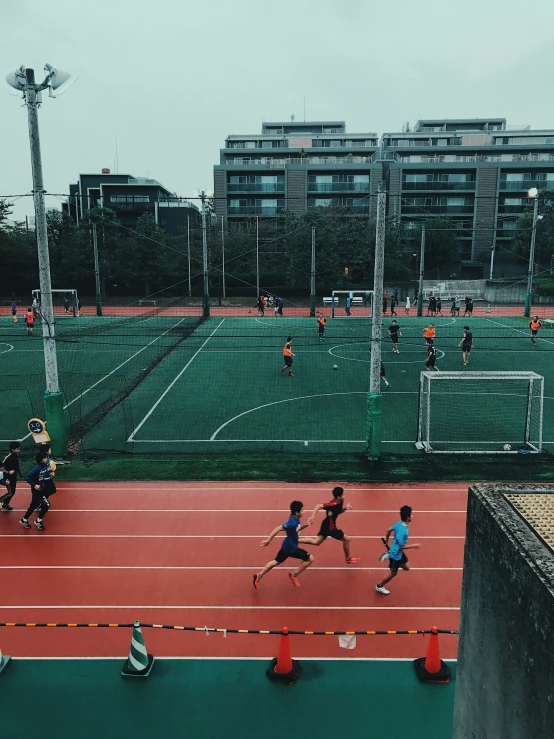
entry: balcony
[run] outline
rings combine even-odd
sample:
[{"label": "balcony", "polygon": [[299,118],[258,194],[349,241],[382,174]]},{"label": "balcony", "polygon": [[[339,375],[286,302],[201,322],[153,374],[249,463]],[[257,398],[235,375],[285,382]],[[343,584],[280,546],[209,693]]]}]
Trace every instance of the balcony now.
[{"label": "balcony", "polygon": [[532,188],[536,188],[541,189],[546,188],[550,189],[554,188],[554,180],[531,180],[527,179],[525,180],[500,181],[500,190],[523,191],[527,191]]},{"label": "balcony", "polygon": [[285,188],[284,179],[282,182],[272,183],[227,183],[227,191],[230,193],[246,192],[259,193],[284,193]]},{"label": "balcony", "polygon": [[227,214],[231,216],[273,216],[278,215],[286,209],[283,203],[282,205],[272,206],[228,206]]},{"label": "balcony", "polygon": [[506,205],[500,203],[498,207],[498,214],[502,214],[506,215],[510,214],[519,215],[525,211],[526,209],[531,207],[531,203],[527,204],[511,205]]},{"label": "balcony", "polygon": [[451,206],[441,205],[409,205],[403,204],[401,211],[402,215],[423,215],[427,214],[434,215],[442,215],[446,216],[460,214],[465,214],[472,215],[474,211],[474,205],[468,205]]},{"label": "balcony", "polygon": [[469,180],[464,182],[435,181],[419,182],[402,182],[402,190],[419,191],[453,191],[466,190],[475,191],[475,180]]},{"label": "balcony", "polygon": [[313,164],[347,165],[352,164],[368,164],[373,161],[372,157],[368,152],[368,156],[351,155],[321,156],[287,157],[226,157],[226,165],[253,166],[263,166],[271,168],[278,168],[282,169],[288,164],[298,165]]},{"label": "balcony", "polygon": [[369,182],[351,182],[346,181],[342,182],[323,183],[319,182],[308,182],[308,192],[369,192],[370,187]]}]

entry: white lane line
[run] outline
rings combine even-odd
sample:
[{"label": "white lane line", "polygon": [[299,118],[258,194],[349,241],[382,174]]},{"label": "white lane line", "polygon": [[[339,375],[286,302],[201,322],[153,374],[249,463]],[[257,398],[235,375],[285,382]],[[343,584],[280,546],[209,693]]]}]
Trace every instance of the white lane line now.
[{"label": "white lane line", "polygon": [[[156,566],[149,565],[147,566],[136,565],[128,566],[118,565],[114,566],[94,565],[85,565],[81,566],[75,565],[15,565],[11,566],[7,565],[0,565],[0,570],[170,570],[186,571],[189,570],[207,570],[220,571],[225,570],[250,571],[254,571],[258,568],[263,568],[265,563],[259,563],[258,565],[246,566]],[[383,571],[383,567],[368,567],[346,566],[344,567],[311,567],[309,571],[341,571],[345,570],[372,571]],[[410,567],[410,571],[463,571],[463,567]]]},{"label": "white lane line", "polygon": [[[147,509],[143,508],[123,509],[70,509],[54,508],[56,513],[66,512],[77,513],[135,513],[139,514],[148,513],[185,513],[189,514],[194,513],[238,513],[242,514],[261,513],[274,513],[282,515],[290,515],[290,511],[283,509],[200,509],[196,508],[190,509]],[[398,509],[357,509],[348,511],[349,517],[353,514],[398,514]],[[423,510],[417,509],[416,514],[461,514],[466,515],[467,510]],[[14,511],[19,512],[25,512],[27,508],[15,508]]]},{"label": "white lane line", "polygon": [[[155,657],[159,660],[200,660],[204,661],[208,660],[215,661],[263,661],[267,663],[268,657],[237,656],[227,657],[197,655],[183,656],[166,654]],[[70,657],[64,656],[20,656],[16,657],[12,657],[12,661],[28,660],[57,661],[55,660],[76,661],[80,661],[85,660],[90,661],[99,660],[110,661],[121,663],[121,657],[89,656],[74,656]],[[399,658],[395,657],[385,658],[363,657],[350,657],[346,658],[332,657],[308,657],[298,656],[297,660],[306,661],[338,661],[347,662],[358,661],[371,662],[375,661],[384,662],[413,662],[413,658]],[[445,659],[444,661],[448,663],[456,663],[458,659]],[[295,639],[299,637],[295,634]]]},{"label": "white lane line", "polygon": [[[526,335],[530,341],[530,336],[529,331],[525,331],[506,324],[503,324],[490,318],[487,319],[487,320],[498,325],[509,329],[522,334]],[[537,341],[542,341],[549,344],[554,344],[554,342],[537,336]],[[529,349],[528,352],[532,354],[532,349]]]},{"label": "white lane line", "polygon": [[213,331],[179,373],[162,394],[154,404],[139,424],[133,431],[127,440],[127,442],[133,442],[135,435],[149,418],[167,394],[177,382],[198,355],[220,327],[226,319],[223,319]]},{"label": "white lane line", "polygon": [[272,611],[276,610],[323,611],[341,611],[345,610],[360,611],[384,611],[393,610],[403,611],[407,610],[414,611],[460,611],[460,607],[430,606],[305,606],[283,606],[279,605],[267,606],[261,606],[247,605],[243,606],[229,605],[121,605],[108,604],[110,605],[0,605],[0,610],[109,610],[113,611],[118,610],[182,610],[249,610]]},{"label": "white lane line", "polygon": [[[268,535],[266,533],[257,535],[212,535],[208,534],[204,535],[184,534],[179,535],[163,534],[158,535],[154,534],[59,534],[49,533],[45,536],[40,536],[43,540],[54,538],[91,538],[108,539],[112,538],[133,539],[239,539],[262,539]],[[459,539],[463,540],[466,536],[412,536],[411,540],[427,539],[448,540]],[[0,534],[0,538],[19,538],[33,536],[33,534]],[[352,535],[349,539],[376,539],[380,540],[382,536]]]},{"label": "white lane line", "polygon": [[[319,492],[332,487],[332,483],[314,483],[296,484],[279,481],[270,486],[257,485],[254,481],[250,485],[240,486],[231,486],[223,480],[220,485],[215,486],[190,484],[179,482],[156,482],[156,493],[170,492],[179,494],[196,491],[215,491],[227,494],[234,492],[267,491],[274,493],[298,490]],[[347,487],[345,493],[360,492],[410,492],[419,491],[442,495],[456,493],[467,493],[468,486],[475,484],[477,482],[468,482],[466,483],[445,483],[452,486],[447,488],[435,487],[435,483],[431,483],[427,486],[381,487],[377,484],[373,487]],[[142,485],[144,492],[151,493],[152,483],[141,480],[121,488],[107,482],[66,482],[79,487],[65,487],[65,481],[57,486],[58,491],[75,492],[85,495],[92,490],[99,492],[124,491],[135,495]],[[534,484],[531,482],[518,484]]]}]

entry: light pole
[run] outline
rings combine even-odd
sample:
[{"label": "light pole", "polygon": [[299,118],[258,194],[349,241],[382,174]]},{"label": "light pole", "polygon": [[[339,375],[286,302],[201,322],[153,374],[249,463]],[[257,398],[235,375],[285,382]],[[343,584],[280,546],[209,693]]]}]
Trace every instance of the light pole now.
[{"label": "light pole", "polygon": [[539,196],[539,190],[536,188],[531,188],[528,192],[528,196],[534,199],[534,204],[532,230],[530,250],[528,270],[527,289],[525,299],[524,314],[526,317],[530,317],[531,308],[533,285],[534,256],[535,252],[536,232],[537,222],[539,218],[538,214]]},{"label": "light pole", "polygon": [[315,237],[316,231],[314,226],[312,226],[312,233],[311,256],[311,276],[310,299],[310,316],[313,317],[315,316],[315,298],[316,300],[315,291]]},{"label": "light pole", "polygon": [[42,100],[42,91],[49,90],[50,97],[55,97],[51,92],[59,89],[69,81],[70,74],[55,69],[47,64],[44,68],[46,76],[42,83],[36,83],[34,70],[23,65],[18,70],[7,75],[6,80],[10,86],[22,93],[27,109],[31,157],[37,250],[41,296],[41,305],[46,388],[44,399],[47,428],[51,441],[53,454],[57,456],[64,455],[67,450],[67,441],[64,412],[63,396],[59,386],[54,319],[52,299],[45,202],[38,119],[38,108]]},{"label": "light pole", "polygon": [[203,313],[204,318],[210,318],[210,299],[209,292],[208,269],[207,229],[206,222],[206,195],[204,191],[201,192],[202,216],[202,232],[203,254],[203,276],[204,290]]},{"label": "light pole", "polygon": [[259,217],[256,217],[256,295],[259,300],[260,294],[260,290],[259,267]]},{"label": "light pole", "polygon": [[101,288],[100,281],[99,260],[97,236],[97,226],[95,222],[92,225],[93,246],[94,258],[95,280],[96,298],[96,313],[98,317],[103,315],[102,307]]},{"label": "light pole", "polygon": [[417,305],[417,317],[421,317],[423,309],[423,282],[424,272],[425,250],[426,229],[425,222],[422,226],[420,247],[419,270],[418,296]]}]

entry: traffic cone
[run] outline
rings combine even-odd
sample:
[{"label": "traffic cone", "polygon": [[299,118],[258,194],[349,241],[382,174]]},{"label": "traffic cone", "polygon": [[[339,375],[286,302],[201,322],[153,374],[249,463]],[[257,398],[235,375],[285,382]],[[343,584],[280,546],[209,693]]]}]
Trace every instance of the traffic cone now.
[{"label": "traffic cone", "polygon": [[121,674],[124,677],[148,677],[152,669],[154,661],[154,656],[147,653],[142,634],[139,621],[134,621],[131,644],[129,656],[124,665]]},{"label": "traffic cone", "polygon": [[5,669],[11,660],[11,657],[6,655],[7,656],[2,656],[1,648],[0,651],[0,674]]},{"label": "traffic cone", "polygon": [[445,662],[440,659],[439,640],[437,627],[433,625],[428,645],[426,657],[414,660],[414,669],[417,677],[420,681],[442,683],[448,683],[451,675],[451,670]]},{"label": "traffic cone", "polygon": [[266,676],[271,679],[280,681],[290,685],[296,681],[302,672],[300,665],[297,661],[292,660],[291,655],[289,633],[287,627],[283,627],[279,647],[278,657],[273,659],[270,666],[266,672]]}]

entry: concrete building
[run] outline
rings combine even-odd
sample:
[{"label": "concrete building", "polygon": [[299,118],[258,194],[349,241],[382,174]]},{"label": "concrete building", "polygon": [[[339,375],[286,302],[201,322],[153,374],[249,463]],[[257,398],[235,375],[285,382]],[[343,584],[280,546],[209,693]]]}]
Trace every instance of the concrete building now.
[{"label": "concrete building", "polygon": [[104,169],[98,174],[81,174],[77,183],[69,185],[69,198],[62,206],[62,210],[78,221],[83,217],[87,210],[101,205],[114,211],[122,224],[128,228],[134,228],[140,216],[146,213],[151,213],[160,227],[164,228],[170,236],[181,236],[188,219],[196,226],[200,219],[200,210],[194,203],[179,198],[164,187],[155,179],[135,177],[127,174],[112,174],[109,169]]},{"label": "concrete building", "polygon": [[[460,260],[467,276],[479,277],[486,272],[493,246],[509,248],[518,216],[531,204],[527,192],[531,187],[554,188],[554,130],[533,130],[528,126],[508,126],[504,118],[469,119],[422,119],[411,128],[407,123],[399,133],[384,133],[379,141],[376,133],[347,134],[344,121],[263,123],[261,135],[229,135],[220,154],[220,163],[214,167],[215,213],[229,222],[258,217],[273,218],[286,209],[301,214],[310,209],[332,205],[343,207],[349,212],[371,218],[375,215],[377,184],[385,179],[389,193],[388,215],[397,217],[417,235],[422,221],[429,218],[449,218],[459,229]],[[497,258],[502,259],[502,249]]]}]

